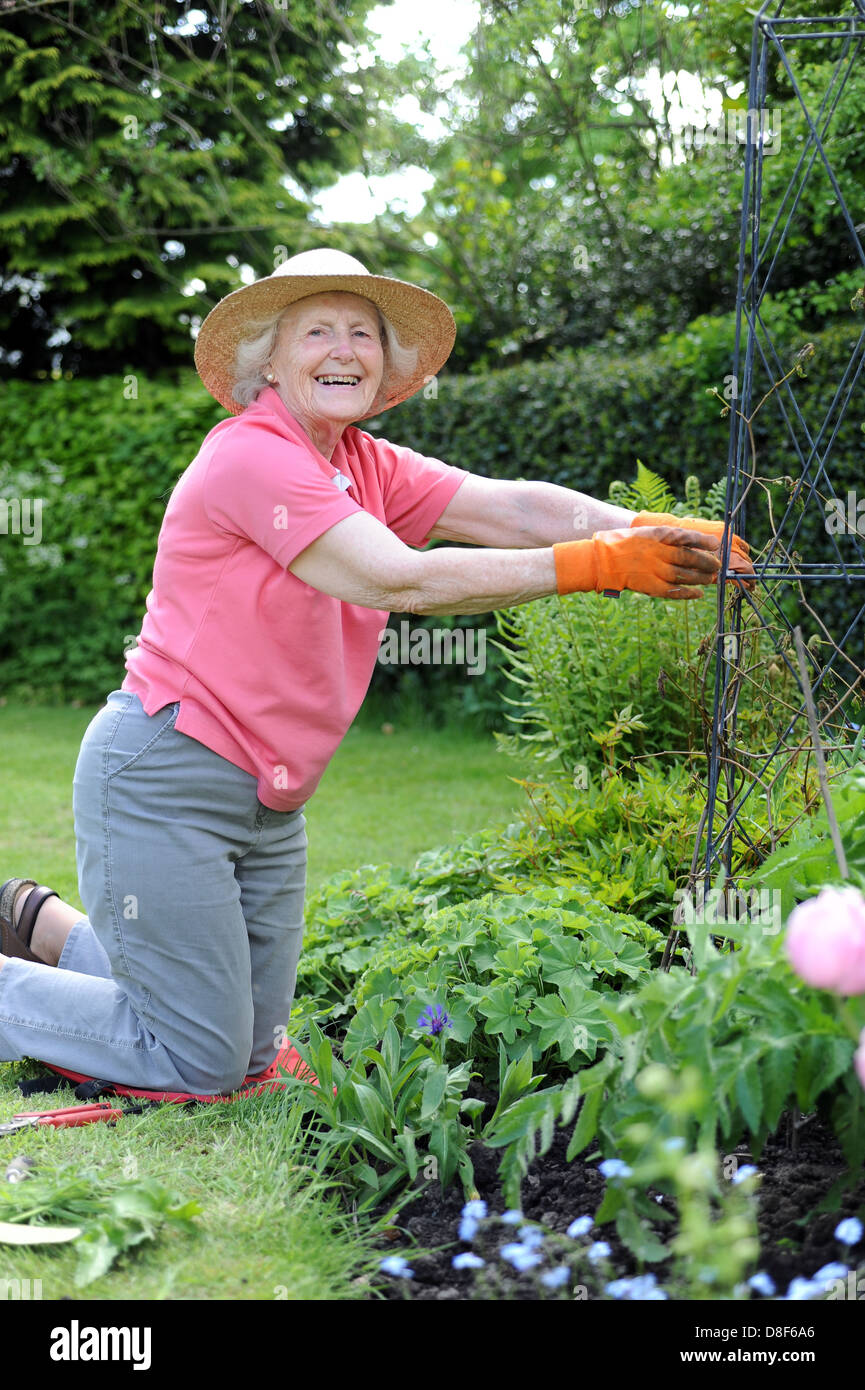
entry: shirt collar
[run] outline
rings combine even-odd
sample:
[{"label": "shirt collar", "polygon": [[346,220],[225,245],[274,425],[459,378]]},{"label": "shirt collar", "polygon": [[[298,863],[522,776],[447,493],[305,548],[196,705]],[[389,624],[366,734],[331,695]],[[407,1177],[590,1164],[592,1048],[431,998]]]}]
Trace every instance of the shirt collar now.
[{"label": "shirt collar", "polygon": [[339,472],[348,477],[353,487],[353,481],[347,466],[347,460],[345,444],[346,434],[345,430],[335,446],[333,459],[329,460],[322,454],[298,421],[288,409],[275,387],[268,386],[260,392],[250,409],[259,406],[277,417],[281,423],[283,433],[294,442],[302,446],[312,454],[321,469],[331,478]]}]

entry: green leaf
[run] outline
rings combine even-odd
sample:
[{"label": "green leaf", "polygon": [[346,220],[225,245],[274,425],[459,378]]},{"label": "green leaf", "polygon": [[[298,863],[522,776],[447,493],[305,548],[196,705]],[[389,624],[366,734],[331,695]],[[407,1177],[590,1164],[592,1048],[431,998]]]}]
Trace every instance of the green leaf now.
[{"label": "green leaf", "polygon": [[583,1100],[574,1130],[566,1152],[566,1158],[569,1163],[587,1147],[594,1138],[597,1131],[598,1118],[603,1095],[603,1088],[599,1085],[590,1090]]},{"label": "green leaf", "polygon": [[539,953],[539,958],[544,982],[558,987],[564,986],[575,981],[587,985],[591,983],[592,973],[586,962],[586,950],[582,941],[576,937],[559,937],[542,947]]},{"label": "green leaf", "polygon": [[431,1130],[428,1145],[429,1152],[439,1160],[439,1176],[443,1191],[452,1178],[456,1170],[461,1150],[459,1139],[461,1133],[468,1133],[454,1120],[440,1121],[436,1122]]},{"label": "green leaf", "polygon": [[539,998],[528,1016],[528,1022],[540,1028],[539,1044],[543,1050],[558,1044],[562,1060],[566,1061],[579,1051],[594,1059],[599,1040],[610,1040],[609,1028],[603,1020],[594,992],[576,983],[562,988],[558,993]]},{"label": "green leaf", "polygon": [[623,1207],[615,1217],[616,1230],[623,1241],[637,1258],[648,1263],[661,1261],[669,1257],[669,1250],[651,1229],[647,1221],[640,1219],[630,1207]]},{"label": "green leaf", "polygon": [[856,1076],[848,1075],[845,1086],[834,1100],[832,1111],[832,1121],[851,1174],[859,1174],[865,1160],[865,1091]]},{"label": "green leaf", "polygon": [[499,1109],[504,1109],[528,1088],[532,1080],[532,1047],[527,1047],[523,1052],[520,1058],[510,1063],[505,1074],[499,1098]]},{"label": "green leaf", "polygon": [[485,1102],[479,1099],[468,1098],[462,1101],[459,1107],[459,1111],[473,1117],[480,1115],[486,1107]]},{"label": "green leaf", "polygon": [[821,1035],[811,1035],[803,1040],[796,1069],[796,1089],[798,1106],[805,1114],[812,1109],[819,1095],[830,1088],[835,1080],[850,1067],[855,1044],[851,1039]]},{"label": "green leaf", "polygon": [[771,1132],[777,1127],[782,1113],[789,1105],[793,1091],[796,1065],[796,1039],[787,1040],[777,1039],[770,1042],[763,1055],[762,1074],[764,1089],[764,1118],[767,1126]]},{"label": "green leaf", "polygon": [[759,1063],[754,1059],[738,1068],[735,1083],[735,1094],[743,1115],[752,1133],[757,1133],[761,1127],[763,1116],[763,1091]]},{"label": "green leaf", "polygon": [[523,1095],[484,1128],[481,1138],[491,1147],[503,1147],[533,1135],[541,1125],[545,1114],[550,1110],[554,1116],[558,1110],[560,1087],[551,1087],[534,1094]]},{"label": "green leaf", "polygon": [[335,1142],[344,1142],[343,1135],[351,1136],[352,1140],[356,1139],[380,1158],[389,1164],[397,1164],[401,1169],[402,1165],[400,1151],[393,1145],[362,1126],[353,1124],[344,1126],[341,1132],[334,1136]]},{"label": "green leaf", "polygon": [[445,1063],[435,1063],[427,1072],[423,1088],[420,1119],[422,1123],[432,1117],[440,1108],[445,1092],[449,1069]]},{"label": "green leaf", "polygon": [[395,1136],[394,1143],[402,1153],[404,1157],[409,1178],[413,1182],[417,1176],[419,1161],[416,1146],[416,1141],[414,1133],[408,1129]]},{"label": "green leaf", "polygon": [[372,1087],[362,1082],[354,1081],[351,1085],[351,1089],[356,1100],[360,1112],[367,1126],[376,1134],[384,1138],[392,1132],[392,1119],[387,1115],[381,1099]]},{"label": "green leaf", "polygon": [[380,1187],[380,1176],[372,1166],[365,1162],[360,1161],[352,1165],[352,1172],[369,1187],[376,1190]]},{"label": "green leaf", "polygon": [[366,1047],[377,1045],[383,1036],[388,1024],[398,1012],[399,1004],[394,998],[386,999],[376,996],[365,1003],[354,1016],[346,1033],[342,1048],[343,1056],[349,1060],[353,1058]]},{"label": "green leaf", "polygon": [[384,1064],[391,1079],[397,1072],[399,1067],[400,1053],[400,1040],[398,1031],[394,1022],[389,1020],[382,1036],[381,1049]]},{"label": "green leaf", "polygon": [[518,1033],[525,1033],[528,1029],[524,1014],[517,1009],[514,986],[498,985],[485,992],[479,1003],[479,1011],[486,1019],[485,1033],[492,1035],[500,1034],[507,1043],[514,1043]]}]

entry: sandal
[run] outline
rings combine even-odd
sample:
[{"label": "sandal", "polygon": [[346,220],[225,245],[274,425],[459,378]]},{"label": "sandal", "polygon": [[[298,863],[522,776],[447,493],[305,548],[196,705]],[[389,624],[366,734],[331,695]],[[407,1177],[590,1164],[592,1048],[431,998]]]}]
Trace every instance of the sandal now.
[{"label": "sandal", "polygon": [[[48,898],[59,895],[56,891],[37,884],[35,880],[19,879],[10,879],[0,887],[0,953],[6,956],[44,964],[49,964],[29,948],[38,912]],[[14,925],[14,905],[22,889],[28,887],[32,889],[24,904],[18,923]]]}]

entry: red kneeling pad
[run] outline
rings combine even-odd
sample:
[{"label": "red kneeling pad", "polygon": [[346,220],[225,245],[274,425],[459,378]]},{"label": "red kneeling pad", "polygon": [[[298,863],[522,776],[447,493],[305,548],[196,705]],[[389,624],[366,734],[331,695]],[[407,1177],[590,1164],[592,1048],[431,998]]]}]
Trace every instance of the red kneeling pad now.
[{"label": "red kneeling pad", "polygon": [[83,1093],[79,1099],[90,1098],[99,1094],[106,1094],[141,1098],[155,1102],[184,1103],[196,1101],[207,1103],[218,1102],[232,1102],[241,1097],[258,1095],[284,1088],[286,1074],[318,1086],[318,1078],[302,1060],[296,1050],[285,1043],[267,1070],[255,1075],[248,1075],[238,1089],[227,1095],[200,1095],[179,1092],[151,1091],[100,1080],[48,1063],[43,1063],[52,1071],[77,1083]]}]

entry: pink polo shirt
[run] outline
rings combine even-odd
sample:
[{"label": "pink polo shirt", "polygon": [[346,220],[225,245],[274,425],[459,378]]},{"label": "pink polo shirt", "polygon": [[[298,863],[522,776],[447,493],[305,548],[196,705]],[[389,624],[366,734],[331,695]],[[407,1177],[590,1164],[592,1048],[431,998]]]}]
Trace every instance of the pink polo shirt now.
[{"label": "pink polo shirt", "polygon": [[420,548],[468,472],[372,436],[352,425],[345,430],[330,461],[320,454],[272,387],[266,388],[250,407],[216,425],[173,489],[160,530],[151,590],[137,646],[128,652],[122,689],[138,694],[148,715],[179,699],[177,728],[258,778],[258,800],[274,810],[293,810],[307,802],[357,712],[370,683],[388,613],[338,600],[304,583],[287,569],[296,556],[336,522],[361,510],[371,513],[408,545]]}]

